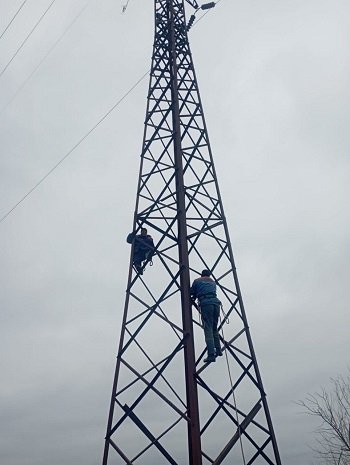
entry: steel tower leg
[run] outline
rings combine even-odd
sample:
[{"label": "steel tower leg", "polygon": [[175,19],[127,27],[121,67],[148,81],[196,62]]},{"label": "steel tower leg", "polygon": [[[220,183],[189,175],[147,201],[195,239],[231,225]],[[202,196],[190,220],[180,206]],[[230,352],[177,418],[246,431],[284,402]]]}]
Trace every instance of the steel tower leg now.
[{"label": "steel tower leg", "polygon": [[[155,32],[140,169],[134,218],[134,231],[146,227],[156,243],[154,266],[146,265],[143,275],[136,273],[130,261],[122,324],[106,434],[103,465],[139,463],[143,465],[166,464],[183,465],[230,464],[235,463],[281,465],[274,431],[245,313],[201,102],[186,30],[184,0],[154,0]],[[215,364],[203,365],[205,347],[202,326],[193,315],[189,297],[190,280],[196,278],[203,268],[209,268],[216,282],[230,325],[220,324],[222,346],[227,358],[221,357]]]},{"label": "steel tower leg", "polygon": [[176,17],[176,13],[174,7],[173,2],[169,0],[169,42],[171,54],[170,55],[170,72],[172,87],[171,91],[172,99],[173,134],[174,140],[174,161],[176,177],[176,194],[178,213],[177,219],[178,227],[178,236],[180,279],[180,284],[183,330],[189,336],[185,339],[184,350],[185,376],[186,384],[186,393],[188,416],[192,420],[188,422],[188,436],[189,462],[193,465],[202,465],[199,419],[197,386],[195,378],[195,358],[193,334],[192,311],[190,301],[190,286],[189,263],[187,240],[186,205],[185,191],[183,169],[183,158],[181,142],[181,135],[178,80],[176,30],[175,31]]}]

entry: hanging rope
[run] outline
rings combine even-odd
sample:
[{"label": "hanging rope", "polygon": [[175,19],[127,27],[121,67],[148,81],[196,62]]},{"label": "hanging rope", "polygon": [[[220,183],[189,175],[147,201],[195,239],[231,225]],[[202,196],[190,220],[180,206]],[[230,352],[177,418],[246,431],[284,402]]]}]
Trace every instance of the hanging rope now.
[{"label": "hanging rope", "polygon": [[[231,389],[236,415],[237,426],[241,451],[242,456],[243,464],[246,465],[246,461],[244,451],[241,432],[237,408],[236,398],[234,392],[233,382],[227,354],[227,348],[225,351],[225,356],[229,379],[231,385]],[[225,341],[224,328],[223,330],[224,325],[222,323],[221,330],[224,343]],[[223,322],[227,319],[227,315],[225,314],[221,304],[221,308],[225,318]],[[221,319],[220,317],[220,321],[221,323]]]},{"label": "hanging rope", "polygon": [[228,315],[224,312],[222,302],[221,304],[221,310],[224,316],[223,322],[227,324],[229,324],[229,319]]}]

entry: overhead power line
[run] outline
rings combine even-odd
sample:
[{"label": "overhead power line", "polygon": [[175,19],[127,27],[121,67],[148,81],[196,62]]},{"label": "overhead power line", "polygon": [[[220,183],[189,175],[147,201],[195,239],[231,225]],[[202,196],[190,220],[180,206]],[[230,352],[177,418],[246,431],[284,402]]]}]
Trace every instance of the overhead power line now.
[{"label": "overhead power line", "polygon": [[45,11],[41,16],[37,22],[29,33],[24,40],[20,46],[7,64],[0,73],[0,77],[1,77],[14,59],[25,44],[29,38],[35,30],[47,13],[50,9],[53,4],[56,0],[52,0],[52,1]]},{"label": "overhead power line", "polygon": [[0,36],[0,40],[1,39],[13,22],[27,1],[28,0],[24,0],[13,17]]},{"label": "overhead power line", "polygon": [[[149,74],[150,70],[147,70],[147,72],[141,76],[129,90],[107,111],[94,126],[92,126],[88,132],[61,158],[58,163],[51,168],[23,197],[3,216],[0,219],[0,223],[6,219],[32,192],[37,189],[37,188],[57,167],[61,165],[82,142],[104,121],[114,110],[141,82],[145,77]],[[195,23],[194,26],[207,14],[209,10],[201,16]],[[218,0],[216,4],[220,2],[222,0]],[[53,1],[50,6],[55,2]]]},{"label": "overhead power line", "polygon": [[36,188],[55,170],[58,166],[62,164],[65,159],[93,132],[113,111],[139,84],[149,73],[149,69],[119,100],[111,107],[89,131],[68,151],[59,161],[56,165],[37,182],[17,203],[0,219],[0,223],[16,209]]},{"label": "overhead power line", "polygon": [[86,4],[78,13],[55,42],[54,43],[38,64],[17,90],[10,100],[9,100],[0,112],[0,116],[12,102],[39,68],[46,59],[62,39],[69,30],[82,14],[87,7],[90,2],[90,0],[86,3]]}]

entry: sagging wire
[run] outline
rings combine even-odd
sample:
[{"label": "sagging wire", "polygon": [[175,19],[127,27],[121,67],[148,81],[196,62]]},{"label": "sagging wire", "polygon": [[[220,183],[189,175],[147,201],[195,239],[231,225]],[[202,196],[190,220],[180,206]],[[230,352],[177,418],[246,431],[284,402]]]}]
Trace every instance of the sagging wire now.
[{"label": "sagging wire", "polygon": [[27,83],[55,48],[58,45],[65,35],[82,14],[87,7],[91,0],[88,0],[86,4],[78,13],[54,43],[37,65],[34,69],[17,90],[12,97],[5,105],[0,111],[0,117],[12,102],[23,88],[24,88]]},{"label": "sagging wire", "polygon": [[[104,115],[103,115],[97,123],[93,126],[88,131],[50,170],[9,210],[0,218],[0,224],[24,201],[32,192],[38,188],[41,183],[45,181],[48,176],[62,163],[88,136],[92,133],[127,96],[134,90],[143,79],[149,74],[150,70],[149,70],[115,103]],[[196,25],[210,10],[210,9],[217,4],[222,0],[218,0],[217,3],[213,2],[204,5],[196,10],[202,9],[207,10],[194,24],[192,20],[192,25]],[[39,20],[39,21],[33,29],[30,34],[31,34],[55,1],[53,0],[44,14]],[[127,0],[122,9],[122,13],[124,13],[129,4],[130,0]],[[6,67],[0,74],[1,75],[5,70],[9,64]],[[16,55],[19,51],[17,49]],[[23,43],[20,48],[25,44]],[[25,39],[26,41],[29,36]],[[211,5],[213,6],[206,6]]]},{"label": "sagging wire", "polygon": [[147,72],[139,78],[139,79],[119,100],[93,125],[84,136],[82,136],[76,144],[48,171],[28,192],[5,214],[0,218],[0,223],[4,221],[28,196],[42,184],[49,175],[56,170],[57,167],[62,164],[77,147],[98,127],[113,111],[138,85],[149,73],[149,69]]},{"label": "sagging wire", "polygon": [[49,11],[52,6],[56,0],[52,0],[52,1],[41,16],[34,26],[30,31],[21,44],[11,58],[4,68],[2,69],[0,73],[0,77],[2,76],[14,59],[21,50],[27,41],[34,32]]},{"label": "sagging wire", "polygon": [[0,40],[2,38],[13,22],[27,1],[28,0],[24,0],[20,6],[17,10],[15,14],[3,31],[0,36]]}]

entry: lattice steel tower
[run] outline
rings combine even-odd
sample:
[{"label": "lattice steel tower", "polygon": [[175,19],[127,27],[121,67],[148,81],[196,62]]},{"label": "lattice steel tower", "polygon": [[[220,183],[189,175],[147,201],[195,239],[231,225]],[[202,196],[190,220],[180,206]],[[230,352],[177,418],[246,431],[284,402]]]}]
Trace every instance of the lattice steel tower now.
[{"label": "lattice steel tower", "polygon": [[[137,232],[144,226],[153,237],[156,248],[153,268],[148,263],[143,274],[138,274],[130,261],[126,298],[102,464],[182,465],[221,464],[262,464],[281,465],[274,432],[246,318],[212,156],[187,35],[184,0],[154,0],[155,32],[152,63],[133,230]],[[224,355],[211,364],[203,364],[205,349],[203,332],[196,310],[192,313],[189,293],[190,281],[198,277],[203,268],[210,269],[217,285],[218,295],[231,324],[220,323],[221,339]],[[186,0],[190,8],[199,9],[196,0]]]}]

